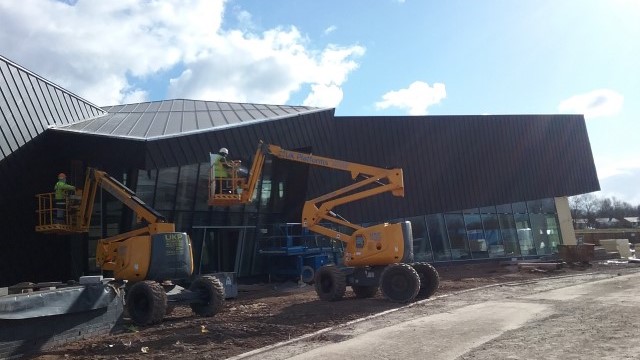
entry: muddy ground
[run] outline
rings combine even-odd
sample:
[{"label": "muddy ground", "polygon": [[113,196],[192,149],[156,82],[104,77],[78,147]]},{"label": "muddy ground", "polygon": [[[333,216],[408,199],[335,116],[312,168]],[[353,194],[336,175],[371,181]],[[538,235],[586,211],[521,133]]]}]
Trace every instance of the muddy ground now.
[{"label": "muddy ground", "polygon": [[[201,359],[224,359],[266,346],[401,306],[383,299],[380,294],[370,299],[356,299],[348,287],[345,299],[335,302],[323,302],[318,299],[312,286],[286,283],[240,286],[238,298],[227,300],[222,312],[211,318],[195,317],[188,307],[177,307],[161,324],[149,327],[136,327],[127,319],[110,335],[68,344],[64,347],[51,349],[30,358],[47,360],[77,358],[102,359],[140,359],[144,358]],[[440,288],[434,296],[448,294],[467,289],[499,283],[518,281],[583,272],[607,271],[617,265],[594,263],[589,266],[564,266],[558,270],[520,269],[516,266],[504,266],[497,263],[437,267],[441,278]]]}]

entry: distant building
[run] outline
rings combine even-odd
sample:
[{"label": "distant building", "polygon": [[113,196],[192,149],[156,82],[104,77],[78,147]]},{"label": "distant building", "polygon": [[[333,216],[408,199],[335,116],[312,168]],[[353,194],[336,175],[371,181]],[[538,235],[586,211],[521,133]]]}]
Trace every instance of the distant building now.
[{"label": "distant building", "polygon": [[223,147],[229,148],[231,157],[249,164],[259,140],[302,151],[383,167],[400,167],[404,169],[406,198],[381,196],[335,209],[344,217],[357,224],[407,220],[412,222],[416,260],[434,262],[447,262],[534,256],[553,253],[560,243],[575,241],[566,197],[600,190],[583,115],[353,116],[335,116],[333,108],[237,103],[177,99],[100,107],[0,56],[0,173],[4,174],[0,195],[0,215],[3,235],[0,241],[0,287],[23,281],[60,281],[98,272],[94,258],[97,239],[129,230],[134,226],[131,212],[105,194],[94,209],[93,226],[89,234],[69,236],[35,234],[35,194],[52,191],[58,172],[68,172],[71,184],[81,185],[87,165],[102,169],[132,189],[142,199],[175,223],[178,229],[190,233],[195,248],[216,255],[201,265],[203,271],[235,271],[240,279],[260,277],[265,274],[265,260],[257,251],[266,229],[274,225],[298,221],[304,200],[336,189],[351,182],[350,176],[280,160],[269,160],[259,185],[257,201],[251,205],[229,208],[207,207],[208,153]]},{"label": "distant building", "polygon": [[585,229],[589,228],[589,223],[588,219],[580,218],[575,218],[577,219],[573,219],[575,229]]},{"label": "distant building", "polygon": [[596,218],[595,220],[598,228],[612,228],[619,227],[621,223],[618,219],[610,217],[606,217],[604,218]]},{"label": "distant building", "polygon": [[638,217],[625,217],[624,219],[625,221],[628,225],[629,226],[633,228],[638,228],[640,224],[640,218]]}]

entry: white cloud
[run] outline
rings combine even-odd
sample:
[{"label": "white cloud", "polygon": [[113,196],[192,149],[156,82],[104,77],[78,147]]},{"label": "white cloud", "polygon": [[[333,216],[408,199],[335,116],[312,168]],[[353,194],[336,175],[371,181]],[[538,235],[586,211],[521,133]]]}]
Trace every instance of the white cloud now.
[{"label": "white cloud", "polygon": [[624,102],[624,97],[620,94],[612,90],[606,89],[598,89],[588,93],[576,95],[561,102],[558,108],[561,113],[573,113],[584,114],[585,118],[588,119],[611,116],[618,114],[621,110]]},{"label": "white cloud", "polygon": [[[306,101],[322,106],[336,106],[342,99],[342,86],[350,73],[359,67],[355,59],[365,53],[362,46],[327,46],[321,49],[311,48],[310,43],[295,27],[269,29],[260,33],[254,31],[250,13],[238,8],[235,13],[241,29],[222,29],[225,0],[148,1],[142,2],[131,0],[109,1],[78,0],[74,6],[52,0],[26,0],[21,2],[0,1],[0,42],[4,55],[38,74],[99,105],[108,105],[132,101],[145,101],[149,91],[137,84],[149,78],[164,79],[170,71],[180,73],[164,84],[170,97],[228,101],[261,102],[285,105],[292,93],[304,88],[311,88]],[[325,101],[321,99],[331,93]]]},{"label": "white cloud", "polygon": [[[188,64],[188,69],[172,80],[169,91],[170,97],[183,97],[197,99],[214,99],[245,102],[263,102],[273,104],[285,104],[292,93],[298,90],[305,84],[309,84],[311,90],[303,104],[322,107],[336,107],[342,99],[341,87],[347,79],[347,74],[357,68],[357,63],[350,58],[364,54],[364,48],[356,46],[342,48],[331,45],[318,53],[305,48],[305,40],[295,27],[287,29],[273,29],[265,32],[259,36],[238,31],[229,32],[219,39],[218,47],[211,49],[211,55]],[[330,92],[332,96],[325,96]]]},{"label": "white cloud", "polygon": [[388,92],[382,96],[382,100],[375,103],[375,107],[379,110],[391,108],[396,108],[408,110],[409,115],[426,115],[429,107],[438,103],[446,97],[446,93],[445,84],[441,83],[435,83],[432,88],[427,83],[420,81],[415,81],[407,88]]},{"label": "white cloud", "polygon": [[615,197],[635,205],[640,203],[640,190],[637,185],[637,180],[640,175],[640,158],[629,155],[627,156],[617,156],[612,158],[608,157],[598,156],[594,158],[601,187],[601,191],[597,195],[604,197]]},{"label": "white cloud", "polygon": [[618,175],[627,175],[640,170],[640,158],[634,156],[628,155],[626,156],[616,156],[615,158],[596,156],[594,160],[598,174],[598,178],[601,180]]},{"label": "white cloud", "polygon": [[332,33],[337,30],[337,27],[334,25],[332,25],[330,26],[324,30],[324,34],[327,35],[331,33]]}]

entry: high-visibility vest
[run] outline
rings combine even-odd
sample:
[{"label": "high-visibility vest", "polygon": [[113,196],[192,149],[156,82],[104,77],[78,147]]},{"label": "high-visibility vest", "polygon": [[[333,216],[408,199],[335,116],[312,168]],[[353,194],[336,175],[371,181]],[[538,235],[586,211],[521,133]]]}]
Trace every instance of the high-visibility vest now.
[{"label": "high-visibility vest", "polygon": [[71,185],[66,184],[66,182],[62,180],[59,180],[55,185],[54,189],[55,193],[55,199],[58,200],[64,200],[66,195],[66,192],[75,190],[75,187]]},{"label": "high-visibility vest", "polygon": [[229,178],[230,176],[228,168],[222,164],[227,161],[224,157],[218,154],[210,154],[210,158],[211,164],[214,170],[214,174],[215,178]]}]

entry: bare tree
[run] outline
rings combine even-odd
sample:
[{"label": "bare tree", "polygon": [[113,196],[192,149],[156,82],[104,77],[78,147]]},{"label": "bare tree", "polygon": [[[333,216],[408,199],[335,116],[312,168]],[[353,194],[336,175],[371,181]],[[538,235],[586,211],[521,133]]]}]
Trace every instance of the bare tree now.
[{"label": "bare tree", "polygon": [[571,210],[572,215],[574,218],[587,217],[594,217],[598,211],[600,207],[600,200],[592,193],[588,193],[575,196],[569,198],[569,206]]}]

